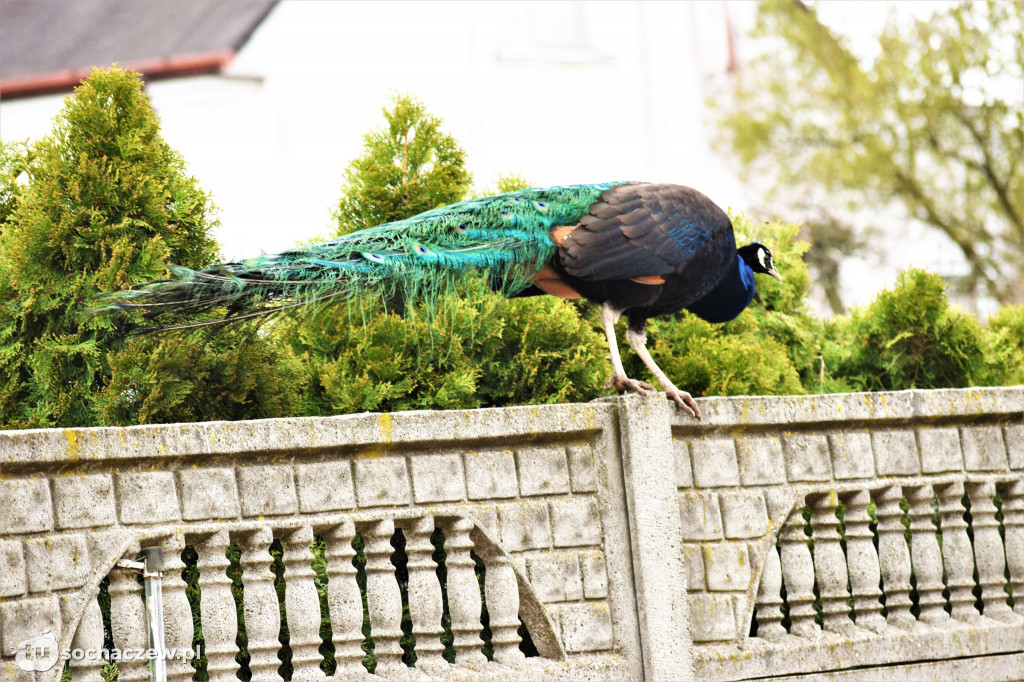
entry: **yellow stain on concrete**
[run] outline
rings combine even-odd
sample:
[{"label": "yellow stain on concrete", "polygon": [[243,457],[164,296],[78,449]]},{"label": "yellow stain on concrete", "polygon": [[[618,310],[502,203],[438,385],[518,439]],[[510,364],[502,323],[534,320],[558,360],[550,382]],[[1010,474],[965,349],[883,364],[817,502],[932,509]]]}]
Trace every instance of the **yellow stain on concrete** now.
[{"label": "yellow stain on concrete", "polygon": [[392,432],[393,428],[393,424],[391,416],[389,413],[379,413],[378,419],[381,430],[382,440],[386,442],[391,442],[393,438]]},{"label": "yellow stain on concrete", "polygon": [[68,459],[73,462],[78,461],[79,457],[79,446],[77,433],[73,429],[68,429],[64,432],[68,442],[67,451]]}]

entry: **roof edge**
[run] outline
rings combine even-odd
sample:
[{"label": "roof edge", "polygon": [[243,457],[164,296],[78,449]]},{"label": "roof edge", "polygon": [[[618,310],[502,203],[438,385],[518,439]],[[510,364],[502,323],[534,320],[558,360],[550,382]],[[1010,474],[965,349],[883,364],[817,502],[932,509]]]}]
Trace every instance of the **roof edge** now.
[{"label": "roof edge", "polygon": [[[117,64],[121,69],[138,71],[146,81],[179,76],[200,75],[220,72],[235,56],[235,50],[225,49],[206,52],[176,55],[170,57]],[[0,80],[0,100],[7,100],[70,91],[91,74],[93,66],[79,69],[56,72],[35,74]]]}]

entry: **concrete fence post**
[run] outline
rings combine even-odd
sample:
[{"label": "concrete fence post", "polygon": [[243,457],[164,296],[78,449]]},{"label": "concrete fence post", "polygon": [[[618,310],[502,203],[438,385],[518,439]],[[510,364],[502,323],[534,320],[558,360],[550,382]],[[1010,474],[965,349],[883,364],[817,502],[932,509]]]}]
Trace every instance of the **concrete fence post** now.
[{"label": "concrete fence post", "polygon": [[694,679],[692,642],[689,626],[686,571],[682,555],[680,514],[672,445],[669,403],[661,393],[642,397],[632,395],[619,398],[620,437],[643,664],[644,678],[649,681]]}]

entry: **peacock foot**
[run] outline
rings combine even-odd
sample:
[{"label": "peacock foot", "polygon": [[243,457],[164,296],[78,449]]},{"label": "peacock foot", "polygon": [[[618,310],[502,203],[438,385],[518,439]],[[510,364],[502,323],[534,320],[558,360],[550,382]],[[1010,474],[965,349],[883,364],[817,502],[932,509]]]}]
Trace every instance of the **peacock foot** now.
[{"label": "peacock foot", "polygon": [[702,417],[700,411],[695,401],[689,393],[674,387],[666,388],[666,393],[667,397],[676,403],[680,409],[699,420]]},{"label": "peacock foot", "polygon": [[628,390],[632,390],[642,396],[646,396],[648,392],[658,390],[652,385],[642,381],[631,379],[623,375],[613,374],[602,388],[614,388],[618,393],[622,394]]}]

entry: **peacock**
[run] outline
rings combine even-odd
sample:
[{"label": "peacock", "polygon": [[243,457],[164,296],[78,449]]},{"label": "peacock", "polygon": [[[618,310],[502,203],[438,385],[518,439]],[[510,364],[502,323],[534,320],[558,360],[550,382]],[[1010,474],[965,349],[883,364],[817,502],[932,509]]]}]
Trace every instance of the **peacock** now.
[{"label": "peacock", "polygon": [[586,299],[600,305],[600,317],[609,344],[612,372],[606,387],[643,394],[656,390],[651,384],[626,377],[618,348],[614,326],[623,313],[628,317],[627,342],[647,366],[669,398],[693,418],[701,415],[691,394],[676,387],[654,361],[646,346],[645,328],[647,319],[685,309],[712,323],[725,322],[739,315],[755,295],[754,273],[764,273],[781,280],[768,248],[756,242],[737,249],[730,218],[704,194],[685,185],[618,182],[527,189],[450,204],[406,219],[354,232],[323,243],[196,270],[172,266],[169,278],[102,295],[94,311],[140,312],[145,329],[174,329],[226,323],[289,311],[309,310],[371,294],[386,300],[437,300],[458,290],[468,273],[484,273],[492,288],[509,297],[549,294],[567,299]]}]

